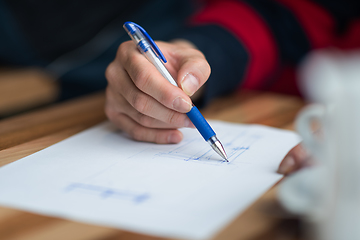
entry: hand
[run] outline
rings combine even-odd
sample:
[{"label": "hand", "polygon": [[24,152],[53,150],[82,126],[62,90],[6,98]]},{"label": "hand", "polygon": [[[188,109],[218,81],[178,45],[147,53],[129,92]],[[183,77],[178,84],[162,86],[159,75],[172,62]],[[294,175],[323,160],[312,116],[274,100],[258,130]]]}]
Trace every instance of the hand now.
[{"label": "hand", "polygon": [[190,98],[206,81],[210,74],[210,68],[204,56],[200,51],[196,50],[193,44],[184,40],[178,40],[170,43],[162,42],[156,42],[167,59],[166,67],[182,89],[173,85],[167,81],[149,61],[141,54],[132,41],[128,41],[121,44],[118,49],[116,57],[108,67],[105,74],[108,81],[108,85],[106,91],[106,99],[105,112],[111,122],[112,122],[120,129],[127,133],[135,140],[159,143],[179,143],[182,139],[182,133],[176,128],[185,127],[194,127],[185,113],[189,112],[192,106],[192,102]]},{"label": "hand", "polygon": [[283,160],[280,164],[278,169],[278,173],[280,173],[286,175],[290,174],[304,167],[308,166],[313,165],[313,161],[311,157],[301,144],[299,144],[292,148],[289,152],[286,156],[285,156]]}]

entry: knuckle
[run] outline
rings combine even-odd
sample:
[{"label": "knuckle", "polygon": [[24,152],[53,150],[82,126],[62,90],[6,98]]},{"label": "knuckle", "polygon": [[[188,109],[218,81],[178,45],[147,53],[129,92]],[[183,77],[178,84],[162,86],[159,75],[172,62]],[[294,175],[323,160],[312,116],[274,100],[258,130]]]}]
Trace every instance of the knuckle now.
[{"label": "knuckle", "polygon": [[141,113],[139,113],[138,116],[138,123],[142,125],[142,126],[149,127],[151,126],[152,122],[152,118],[148,116]]},{"label": "knuckle", "polygon": [[169,92],[164,92],[164,93],[158,96],[158,101],[164,105],[170,107],[172,104],[173,99],[175,99],[177,95],[174,94]]},{"label": "knuckle", "polygon": [[190,48],[185,50],[184,49],[183,53],[188,56],[191,56],[192,58],[201,59],[205,59],[205,56],[200,50],[196,49]]},{"label": "knuckle", "polygon": [[134,83],[139,89],[143,90],[147,89],[148,86],[151,80],[151,76],[149,72],[150,71],[144,71],[142,68],[140,71],[140,69],[134,72],[134,80],[133,78]]},{"label": "knuckle", "polygon": [[125,55],[129,48],[130,41],[126,41],[126,42],[121,43],[118,48],[117,53],[117,57],[121,58],[121,57]]},{"label": "knuckle", "polygon": [[108,81],[109,82],[113,81],[116,77],[117,73],[116,75],[116,67],[114,63],[115,62],[113,62],[109,64],[105,71],[105,76]]},{"label": "knuckle", "polygon": [[205,58],[204,54],[199,50],[197,49],[190,49],[193,53],[194,55],[200,58],[206,59]]},{"label": "knuckle", "polygon": [[170,111],[170,113],[168,115],[166,120],[169,124],[177,126],[181,126],[181,122],[183,121],[182,116],[182,115],[174,111]]},{"label": "knuckle", "polygon": [[132,105],[137,111],[141,113],[145,113],[148,107],[148,98],[144,95],[146,94],[137,93],[139,94],[133,94],[132,101]]},{"label": "knuckle", "polygon": [[199,70],[199,72],[200,76],[199,76],[202,80],[201,83],[203,80],[207,80],[210,75],[211,71],[210,65],[209,64],[205,59],[195,58],[197,59],[192,59],[191,64],[191,66]]},{"label": "knuckle", "polygon": [[137,54],[133,54],[134,49],[135,50],[137,51],[135,45],[131,42],[133,41],[128,41],[121,43],[117,51],[115,60],[119,62],[124,66],[126,66],[128,67],[132,65],[133,57]]},{"label": "knuckle", "polygon": [[193,52],[192,64],[194,64],[199,67],[205,68],[209,70],[210,70],[210,66],[206,59],[205,55],[200,51],[196,49],[191,49]]},{"label": "knuckle", "polygon": [[191,62],[192,65],[197,68],[203,67],[207,65],[205,60],[203,59],[197,58],[193,58]]},{"label": "knuckle", "polygon": [[137,63],[139,61],[138,59],[138,55],[136,54],[128,54],[125,60],[125,64],[128,66],[131,66],[135,64],[133,63]]},{"label": "knuckle", "polygon": [[195,65],[197,67],[204,68],[208,68],[210,67],[208,63],[204,57],[194,57],[192,60],[191,64]]},{"label": "knuckle", "polygon": [[144,133],[143,129],[138,127],[135,127],[131,129],[129,133],[131,137],[135,140],[140,141],[144,141],[145,136]]},{"label": "knuckle", "polygon": [[197,55],[200,57],[198,58],[205,60],[206,58],[204,54],[204,53],[199,50],[195,50]]}]

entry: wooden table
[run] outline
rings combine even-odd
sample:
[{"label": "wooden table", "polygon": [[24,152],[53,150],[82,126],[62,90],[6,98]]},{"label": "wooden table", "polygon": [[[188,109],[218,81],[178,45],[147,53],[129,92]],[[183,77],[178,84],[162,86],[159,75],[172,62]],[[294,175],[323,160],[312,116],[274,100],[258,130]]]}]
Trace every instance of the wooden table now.
[{"label": "wooden table", "polygon": [[55,102],[59,95],[60,89],[57,81],[43,70],[38,68],[0,68],[0,119],[9,116]]},{"label": "wooden table", "polygon": [[[106,116],[103,111],[104,101],[104,92],[94,94],[17,116],[0,121],[0,167],[40,150],[92,126],[105,120]],[[23,239],[28,240],[91,240],[95,239],[104,240],[127,239],[162,239],[157,237],[147,236],[121,230],[85,224],[52,217],[43,216],[14,209],[0,207],[0,240],[7,240]],[[209,106],[201,111],[206,118],[242,123],[257,123],[287,129],[293,129],[293,121],[298,111],[304,106],[304,102],[299,98],[271,93],[246,92],[216,100]],[[257,240],[264,239],[268,240],[275,239],[298,239],[297,226],[296,221],[283,213],[278,206],[276,200],[276,185],[266,193],[212,239],[248,239]]]}]

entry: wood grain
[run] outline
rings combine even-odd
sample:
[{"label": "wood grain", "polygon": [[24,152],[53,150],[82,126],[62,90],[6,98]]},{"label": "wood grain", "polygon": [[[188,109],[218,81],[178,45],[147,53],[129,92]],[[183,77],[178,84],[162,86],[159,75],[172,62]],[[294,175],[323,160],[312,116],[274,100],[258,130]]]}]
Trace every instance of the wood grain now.
[{"label": "wood grain", "polygon": [[103,92],[84,97],[71,101],[66,102],[29,113],[14,117],[8,118],[4,120],[0,121],[0,150],[21,144],[68,128],[74,127],[78,127],[85,129],[98,123],[105,120],[106,118],[103,110],[105,101],[104,93]]}]

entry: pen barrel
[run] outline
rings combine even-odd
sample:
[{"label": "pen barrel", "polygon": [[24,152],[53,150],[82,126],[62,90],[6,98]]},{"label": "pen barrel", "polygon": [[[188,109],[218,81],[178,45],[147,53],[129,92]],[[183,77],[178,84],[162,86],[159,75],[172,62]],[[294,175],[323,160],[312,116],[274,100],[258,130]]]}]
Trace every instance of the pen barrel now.
[{"label": "pen barrel", "polygon": [[167,69],[161,61],[155,54],[153,50],[150,48],[149,48],[145,50],[147,51],[143,51],[143,53],[148,60],[149,61],[154,65],[164,78],[168,81],[173,85],[177,87],[178,87],[177,83],[176,82]]},{"label": "pen barrel", "polygon": [[187,115],[198,130],[200,134],[201,134],[205,141],[208,141],[212,136],[216,135],[215,133],[209,124],[199,111],[196,106],[193,106],[190,112],[187,113]]}]

